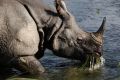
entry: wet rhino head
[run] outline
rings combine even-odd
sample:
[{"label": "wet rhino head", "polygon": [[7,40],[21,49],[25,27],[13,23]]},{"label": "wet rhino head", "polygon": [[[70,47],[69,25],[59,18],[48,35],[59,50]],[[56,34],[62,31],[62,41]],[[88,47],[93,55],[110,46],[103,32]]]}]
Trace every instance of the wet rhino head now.
[{"label": "wet rhino head", "polygon": [[55,1],[57,13],[60,19],[61,19],[61,23],[60,27],[56,33],[52,36],[49,44],[51,44],[52,45],[48,47],[54,52],[54,54],[58,56],[67,58],[72,59],[79,60],[83,63],[86,63],[87,60],[89,63],[87,65],[91,66],[96,66],[94,65],[98,63],[98,61],[101,61],[102,52],[103,40],[103,36],[105,25],[106,18],[104,18],[102,24],[98,30],[99,31],[93,32],[87,32],[82,30],[77,24],[74,17],[67,9],[65,4],[63,0],[57,0]]}]

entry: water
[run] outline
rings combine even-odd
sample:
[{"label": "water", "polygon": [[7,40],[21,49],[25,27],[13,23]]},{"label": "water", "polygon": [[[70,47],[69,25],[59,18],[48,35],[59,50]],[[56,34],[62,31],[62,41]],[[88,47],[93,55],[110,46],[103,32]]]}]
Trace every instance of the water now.
[{"label": "water", "polygon": [[[66,0],[66,2],[67,6],[70,11],[76,18],[76,20],[78,23],[82,28],[83,29],[87,31],[96,31],[99,27],[102,21],[103,17],[107,17],[106,30],[104,37],[104,57],[106,60],[105,66],[100,69],[93,72],[84,71],[79,69],[76,61],[69,60],[64,58],[60,58],[53,55],[52,56],[52,52],[46,51],[46,53],[44,57],[41,60],[44,66],[46,67],[47,71],[47,75],[43,77],[43,80],[120,80],[120,41],[120,1],[118,0]],[[53,3],[54,0],[44,0],[44,2],[48,4],[52,7],[54,8]],[[15,77],[17,78],[13,78],[10,80],[29,80],[33,78],[21,78]]]}]

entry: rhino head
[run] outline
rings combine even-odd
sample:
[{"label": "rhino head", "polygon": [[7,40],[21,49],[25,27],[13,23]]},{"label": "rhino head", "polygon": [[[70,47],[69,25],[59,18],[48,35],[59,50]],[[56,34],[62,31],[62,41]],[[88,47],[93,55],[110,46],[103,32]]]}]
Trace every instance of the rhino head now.
[{"label": "rhino head", "polygon": [[[99,31],[93,32],[87,32],[82,30],[77,24],[74,17],[68,10],[66,6],[64,1],[62,0],[56,0],[55,3],[56,8],[57,12],[57,14],[61,20],[61,23],[60,27],[55,34],[55,35],[52,36],[50,40],[49,44],[51,44],[51,46],[49,46],[49,50],[50,48],[54,53],[54,54],[58,56],[67,58],[72,59],[79,60],[83,63],[87,63],[86,62],[87,59],[89,63],[86,65],[92,66],[96,66],[94,65],[98,63],[98,61],[101,61],[102,54],[103,38],[104,31],[105,26],[106,18],[104,18],[102,24],[98,30]],[[60,24],[60,21],[58,21],[59,22]]]}]

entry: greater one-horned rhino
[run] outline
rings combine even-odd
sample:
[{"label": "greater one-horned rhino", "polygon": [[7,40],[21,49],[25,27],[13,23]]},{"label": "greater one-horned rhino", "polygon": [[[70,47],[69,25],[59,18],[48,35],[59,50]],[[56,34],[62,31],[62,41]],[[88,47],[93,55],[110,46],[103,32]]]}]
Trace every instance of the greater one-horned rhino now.
[{"label": "greater one-horned rhino", "polygon": [[93,67],[97,62],[97,58],[100,58],[102,55],[103,34],[106,19],[103,20],[102,24],[97,32],[91,32],[91,33],[83,31],[76,23],[74,16],[68,11],[65,4],[63,0],[55,0],[55,3],[56,11],[52,10],[47,6],[43,5],[41,0],[0,0],[0,67],[12,67],[16,68],[20,70],[25,70],[31,73],[32,74],[40,74],[45,71],[43,67],[37,59],[41,58],[44,54],[44,50],[47,48],[53,51],[54,54],[58,56],[67,58],[72,59],[79,60],[84,63],[86,62],[87,56],[92,56],[90,60],[90,64],[93,64]]}]

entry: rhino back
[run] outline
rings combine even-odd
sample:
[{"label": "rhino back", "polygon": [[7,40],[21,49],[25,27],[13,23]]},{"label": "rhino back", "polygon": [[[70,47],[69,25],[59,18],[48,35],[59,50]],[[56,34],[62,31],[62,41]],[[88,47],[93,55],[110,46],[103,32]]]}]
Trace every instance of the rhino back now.
[{"label": "rhino back", "polygon": [[0,53],[6,55],[4,54],[11,55],[33,55],[38,51],[39,37],[37,30],[37,29],[36,25],[34,21],[22,4],[21,4],[18,2],[14,0],[8,0],[10,1],[6,0],[0,0],[0,2],[3,2],[0,5]]}]

